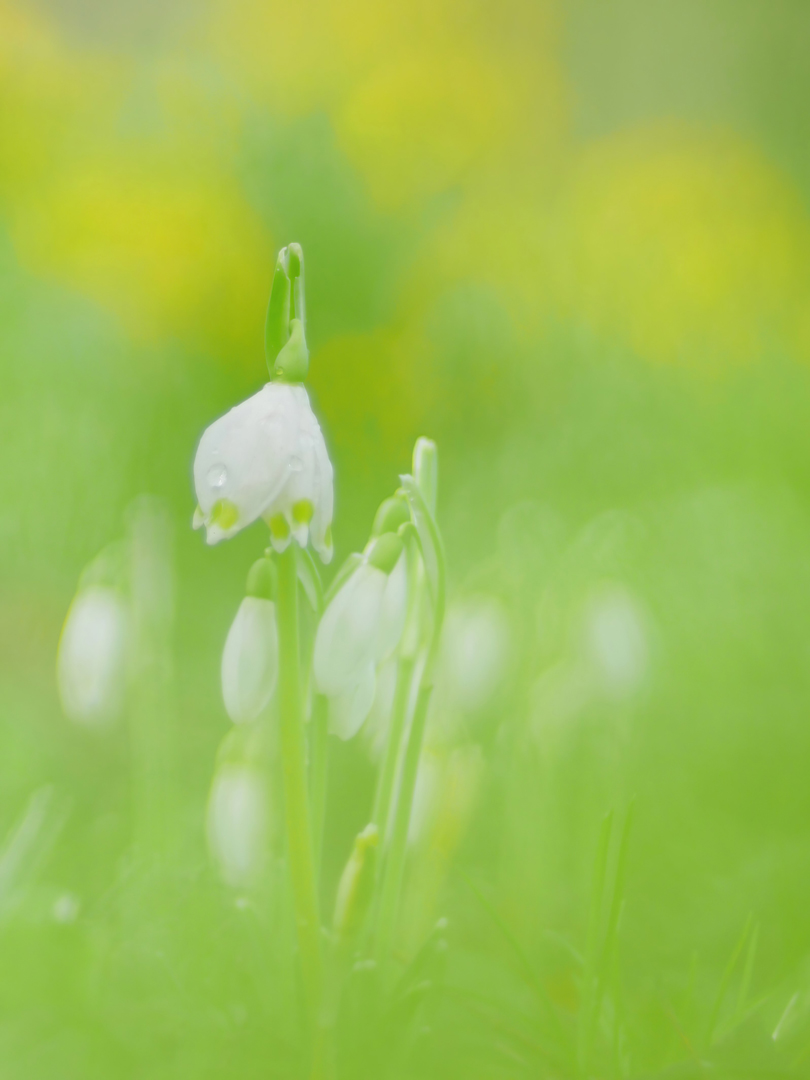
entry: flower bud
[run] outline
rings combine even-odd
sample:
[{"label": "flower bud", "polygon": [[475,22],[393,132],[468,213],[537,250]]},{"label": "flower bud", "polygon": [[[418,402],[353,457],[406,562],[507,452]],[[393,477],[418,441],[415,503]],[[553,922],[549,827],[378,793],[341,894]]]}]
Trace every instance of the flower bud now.
[{"label": "flower bud", "polygon": [[350,941],[362,926],[372,895],[376,857],[376,850],[379,839],[379,833],[376,825],[370,823],[355,839],[353,850],[345,867],[338,886],[333,923],[335,932],[342,941]]},{"label": "flower bud", "polygon": [[415,444],[413,458],[413,474],[425,502],[431,514],[435,515],[436,509],[438,482],[438,454],[436,444],[433,440],[420,436]]},{"label": "flower bud", "polygon": [[380,612],[388,577],[383,571],[364,562],[352,574],[327,606],[317,631],[314,652],[314,669],[316,684],[319,691],[331,697],[343,693],[357,685],[361,675],[374,659]]},{"label": "flower bud", "polygon": [[328,724],[330,733],[345,741],[355,736],[371,710],[374,701],[376,689],[376,672],[373,664],[369,663],[360,674],[356,683],[348,689],[329,698]]},{"label": "flower bud", "polygon": [[68,612],[57,651],[57,682],[63,709],[70,720],[90,726],[101,726],[115,719],[122,709],[126,682],[126,656],[129,631],[129,610],[121,594],[115,589],[99,585],[92,585],[78,592]]},{"label": "flower bud", "polygon": [[272,378],[290,382],[303,382],[308,372],[309,356],[305,335],[305,310],[303,253],[300,245],[294,243],[280,250],[273,279],[265,326],[265,348],[267,364]]},{"label": "flower bud", "polygon": [[234,888],[246,887],[255,882],[263,866],[266,847],[268,805],[262,776],[258,769],[247,764],[227,763],[220,767],[215,776],[208,801],[206,828],[209,851],[217,864],[221,875],[226,884]]},{"label": "flower bud", "polygon": [[275,687],[278,670],[278,644],[275,605],[271,600],[249,595],[243,599],[227,637],[222,658],[221,672],[223,700],[230,719],[236,724],[254,719],[268,703]]}]

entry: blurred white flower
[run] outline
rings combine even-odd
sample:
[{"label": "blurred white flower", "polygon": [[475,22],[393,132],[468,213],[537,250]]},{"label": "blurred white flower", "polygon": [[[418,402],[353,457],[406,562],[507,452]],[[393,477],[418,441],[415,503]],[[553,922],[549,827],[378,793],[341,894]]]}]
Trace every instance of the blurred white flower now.
[{"label": "blurred white flower", "polygon": [[223,652],[221,670],[222,692],[227,713],[234,723],[240,723],[254,719],[268,703],[275,687],[278,671],[278,641],[275,606],[271,600],[247,595],[242,601],[228,634]]},{"label": "blurred white flower", "polygon": [[493,597],[474,597],[453,606],[448,612],[445,623],[442,657],[442,695],[446,704],[468,713],[482,710],[490,704],[507,672],[511,642],[511,634],[508,616],[502,604]]},{"label": "blurred white flower", "polygon": [[93,585],[81,590],[75,598],[68,612],[57,651],[57,682],[63,709],[70,720],[90,726],[101,726],[115,719],[120,712],[123,704],[126,681],[127,642],[129,630],[129,613],[125,600],[116,589],[99,585]]},{"label": "blurred white flower", "polygon": [[373,551],[370,558],[360,564],[329,603],[318,627],[314,652],[314,675],[317,690],[330,698],[330,731],[344,739],[351,738],[359,729],[371,709],[375,694],[375,671],[378,664],[396,648],[402,634],[407,610],[407,578],[406,559],[399,540],[391,534],[381,538],[392,551],[393,540],[397,542],[396,561],[388,573],[386,563],[375,565]]},{"label": "blurred white flower", "polygon": [[261,517],[269,524],[273,546],[282,552],[293,537],[303,547],[310,540],[324,563],[332,558],[333,472],[320,427],[311,407],[305,387],[299,384],[272,382],[207,427],[200,441],[194,464],[194,480],[198,503],[193,522],[196,529],[205,524],[207,542],[212,545],[231,536]]},{"label": "blurred white flower", "polygon": [[207,811],[207,837],[209,850],[226,884],[234,888],[246,887],[255,882],[264,864],[268,823],[268,806],[262,778],[257,769],[243,764],[228,764],[222,766],[215,776],[210,793]]},{"label": "blurred white flower", "polygon": [[79,899],[72,893],[66,892],[59,895],[55,900],[52,907],[52,914],[55,921],[61,924],[69,924],[74,922],[79,914],[81,906]]},{"label": "blurred white flower", "polygon": [[610,586],[597,593],[587,605],[585,616],[585,646],[587,655],[596,671],[602,689],[610,696],[618,698],[626,697],[636,691],[643,682],[649,664],[649,647],[645,616],[639,604],[627,590],[620,586]]}]

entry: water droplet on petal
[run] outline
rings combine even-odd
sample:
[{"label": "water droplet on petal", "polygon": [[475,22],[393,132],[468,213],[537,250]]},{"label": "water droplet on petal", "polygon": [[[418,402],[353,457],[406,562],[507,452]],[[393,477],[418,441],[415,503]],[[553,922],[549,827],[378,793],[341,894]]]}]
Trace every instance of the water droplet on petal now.
[{"label": "water droplet on petal", "polygon": [[216,464],[211,467],[207,474],[207,482],[212,488],[219,489],[223,487],[227,479],[227,471],[223,464]]},{"label": "water droplet on petal", "polygon": [[298,472],[302,471],[303,467],[303,462],[300,458],[296,456],[292,456],[289,461],[289,467],[290,471],[294,472]]}]

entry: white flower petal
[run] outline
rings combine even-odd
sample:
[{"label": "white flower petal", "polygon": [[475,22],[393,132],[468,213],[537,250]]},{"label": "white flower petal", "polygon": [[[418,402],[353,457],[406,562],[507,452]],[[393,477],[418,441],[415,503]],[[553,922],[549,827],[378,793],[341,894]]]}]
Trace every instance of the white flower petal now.
[{"label": "white flower petal", "polygon": [[[230,537],[262,516],[269,522],[284,517],[298,542],[306,545],[312,525],[314,547],[327,562],[331,554],[330,531],[333,503],[333,474],[320,427],[312,411],[304,386],[273,382],[214,422],[202,435],[194,463],[194,480],[199,506],[194,525],[207,524],[207,541],[213,544]],[[272,538],[277,551],[289,545],[289,536],[276,532]],[[301,503],[308,504],[308,521],[294,510]]]},{"label": "white flower petal", "polygon": [[376,660],[379,662],[391,653],[399,643],[404,627],[407,611],[407,562],[404,550],[387,579],[381,605],[380,620],[375,651]]},{"label": "white flower petal", "polygon": [[376,680],[374,666],[369,664],[362,672],[355,686],[341,694],[331,697],[329,703],[329,731],[345,741],[355,736],[371,710],[375,695]]},{"label": "white flower petal", "polygon": [[227,713],[233,722],[240,723],[254,719],[268,703],[275,687],[278,670],[278,643],[275,608],[272,601],[250,596],[244,598],[228,634],[223,653],[221,671],[223,698]]},{"label": "white flower petal", "polygon": [[318,690],[330,696],[344,692],[356,684],[363,669],[374,661],[380,613],[387,577],[382,571],[368,564],[361,564],[328,605],[317,630],[314,652],[314,673]]},{"label": "white flower petal", "polygon": [[59,643],[57,655],[57,679],[60,696],[65,713],[71,720],[92,726],[100,726],[113,720],[121,712],[126,684],[126,647],[129,617],[127,605],[119,593],[109,587],[92,586],[78,593],[68,613]]}]

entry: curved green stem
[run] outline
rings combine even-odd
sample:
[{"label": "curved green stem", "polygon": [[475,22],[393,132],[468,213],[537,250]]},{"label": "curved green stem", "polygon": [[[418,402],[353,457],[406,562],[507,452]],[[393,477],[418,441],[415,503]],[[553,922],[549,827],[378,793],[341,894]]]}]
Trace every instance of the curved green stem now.
[{"label": "curved green stem", "polygon": [[384,968],[387,964],[398,916],[400,895],[404,872],[408,830],[429,702],[433,686],[420,685],[401,774],[399,790],[389,847],[386,858],[380,899],[375,947],[376,962]]},{"label": "curved green stem", "polygon": [[372,820],[378,827],[382,845],[385,845],[396,774],[403,734],[406,725],[407,713],[415,664],[414,659],[410,657],[401,657],[398,661],[390,727],[382,766],[376,792]]},{"label": "curved green stem", "polygon": [[320,943],[320,928],[307,787],[303,702],[301,690],[297,579],[295,552],[292,543],[278,559],[279,578],[277,611],[279,638],[279,692],[281,748],[288,856],[292,883],[293,901],[305,997],[310,1025],[316,1021],[322,989],[322,963]]},{"label": "curved green stem", "polygon": [[[411,477],[402,476],[403,489],[410,506],[422,559],[428,579],[433,578],[430,590],[433,607],[431,632],[403,763],[389,846],[386,853],[377,919],[374,952],[378,964],[384,969],[387,965],[396,928],[405,864],[408,831],[430,699],[432,692],[445,609],[446,577],[445,558],[440,532],[418,486]],[[428,564],[432,563],[432,575]]]}]

